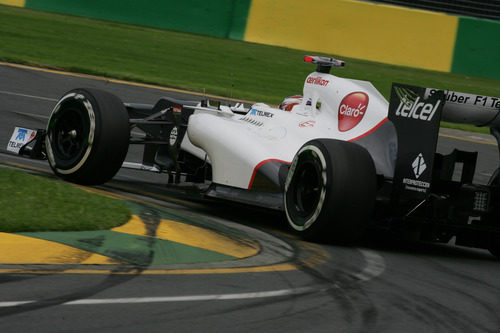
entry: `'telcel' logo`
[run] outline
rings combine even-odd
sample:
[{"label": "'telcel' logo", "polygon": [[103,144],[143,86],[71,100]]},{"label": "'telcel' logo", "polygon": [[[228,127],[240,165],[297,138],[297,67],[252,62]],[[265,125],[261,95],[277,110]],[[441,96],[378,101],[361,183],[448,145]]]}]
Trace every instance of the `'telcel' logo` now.
[{"label": "'telcel' logo", "polygon": [[431,121],[441,102],[439,99],[434,106],[432,103],[426,103],[421,101],[421,97],[416,93],[409,89],[397,87],[395,89],[396,94],[400,100],[400,103],[396,111],[395,115],[401,117],[417,119],[427,121]]},{"label": "'telcel' logo", "polygon": [[338,125],[339,131],[344,132],[349,130],[355,127],[363,118],[366,112],[369,102],[369,98],[367,94],[363,92],[353,92],[344,97],[340,104],[338,115]]}]

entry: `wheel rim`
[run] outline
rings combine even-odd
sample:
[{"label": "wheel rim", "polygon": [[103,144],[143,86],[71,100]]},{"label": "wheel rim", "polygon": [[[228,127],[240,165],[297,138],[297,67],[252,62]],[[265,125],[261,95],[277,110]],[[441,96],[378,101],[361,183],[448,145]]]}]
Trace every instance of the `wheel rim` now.
[{"label": "wheel rim", "polygon": [[321,191],[321,183],[319,170],[317,168],[311,161],[308,161],[302,164],[297,172],[297,177],[295,183],[293,197],[294,204],[298,214],[300,217],[305,218],[312,215],[316,209],[318,203],[320,199]]},{"label": "wheel rim", "polygon": [[49,161],[52,167],[58,170],[59,173],[73,172],[75,168],[79,168],[86,158],[89,152],[89,148],[92,143],[91,140],[93,124],[92,120],[94,116],[92,110],[87,109],[89,103],[83,101],[75,98],[75,94],[67,94],[55,108],[52,114],[47,127],[47,135],[46,142]]},{"label": "wheel rim", "polygon": [[57,118],[54,125],[54,143],[53,150],[59,159],[69,161],[78,158],[86,148],[86,137],[84,134],[84,120],[80,112],[74,109],[69,109],[62,113],[62,115]]},{"label": "wheel rim", "polygon": [[303,231],[311,227],[318,218],[322,211],[326,195],[327,178],[326,173],[326,162],[320,149],[312,145],[309,145],[302,148],[297,154],[292,164],[285,186],[285,211],[289,222],[292,227],[299,231]]}]

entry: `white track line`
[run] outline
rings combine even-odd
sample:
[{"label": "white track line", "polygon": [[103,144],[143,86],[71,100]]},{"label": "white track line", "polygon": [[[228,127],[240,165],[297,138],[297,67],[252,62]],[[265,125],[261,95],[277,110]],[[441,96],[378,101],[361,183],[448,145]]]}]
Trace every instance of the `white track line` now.
[{"label": "white track line", "polygon": [[49,116],[42,115],[30,113],[14,111],[12,112],[18,115],[21,115],[31,117],[45,119],[49,120]]},{"label": "white track line", "polygon": [[[205,301],[232,300],[239,300],[278,297],[300,295],[325,290],[328,286],[324,286],[306,287],[259,292],[244,293],[226,294],[201,295],[181,296],[151,297],[118,298],[98,299],[81,299],[64,303],[61,305],[82,305],[117,304],[157,303],[176,302]],[[8,302],[0,302],[0,307],[12,307],[37,302],[35,301],[12,301]]]},{"label": "white track line", "polygon": [[229,294],[199,295],[186,296],[154,297],[122,298],[106,299],[85,299],[67,302],[63,305],[85,305],[108,304],[121,304],[144,303],[174,302],[199,301],[235,300],[278,297],[304,294],[317,291],[319,288],[311,287],[301,287],[303,288],[288,289],[260,292]]},{"label": "white track line", "polygon": [[13,307],[30,303],[33,303],[37,301],[7,301],[5,302],[0,302],[0,308],[3,307]]},{"label": "white track line", "polygon": [[56,102],[59,100],[57,99],[44,97],[32,95],[17,93],[6,91],[0,90],[0,93],[10,95],[23,97],[37,99]]}]

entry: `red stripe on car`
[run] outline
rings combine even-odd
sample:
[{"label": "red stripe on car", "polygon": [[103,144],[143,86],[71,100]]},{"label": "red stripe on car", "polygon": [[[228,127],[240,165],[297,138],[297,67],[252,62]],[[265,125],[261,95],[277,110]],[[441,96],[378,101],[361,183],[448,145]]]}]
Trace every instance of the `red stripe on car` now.
[{"label": "red stripe on car", "polygon": [[277,159],[267,159],[257,164],[253,171],[251,179],[249,183],[248,189],[249,191],[252,187],[256,174],[258,170],[263,164],[274,161],[283,163],[287,164],[291,164],[291,162],[289,162]]}]

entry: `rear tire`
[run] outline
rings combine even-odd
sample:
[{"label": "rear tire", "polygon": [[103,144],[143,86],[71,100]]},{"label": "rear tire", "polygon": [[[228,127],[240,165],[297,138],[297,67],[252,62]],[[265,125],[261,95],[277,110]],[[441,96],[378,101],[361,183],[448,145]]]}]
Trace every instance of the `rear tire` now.
[{"label": "rear tire", "polygon": [[[498,259],[500,259],[500,233],[491,233],[490,236],[490,242],[488,248],[489,252]],[[498,222],[498,215],[497,217],[496,216]]]},{"label": "rear tire", "polygon": [[374,162],[366,149],[354,143],[331,139],[316,139],[306,143],[295,156],[286,179],[284,197],[284,206],[289,224],[306,240],[328,240],[344,243],[348,243],[358,240],[362,235],[370,218],[375,204],[376,188],[376,176]]},{"label": "rear tire", "polygon": [[[498,259],[500,259],[500,245],[498,244],[493,244],[495,245],[490,245],[488,249],[490,253]],[[497,239],[497,243],[499,241],[498,237]]]},{"label": "rear tire", "polygon": [[52,112],[47,126],[46,147],[49,163],[52,169],[57,176],[68,181],[85,185],[94,185],[101,184],[111,179],[120,168],[128,151],[129,139],[129,123],[127,111],[119,98],[109,93],[95,89],[75,89],[65,94],[59,101]]}]

